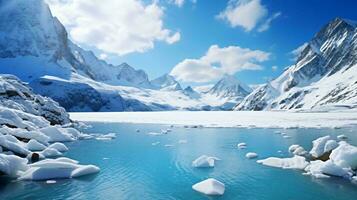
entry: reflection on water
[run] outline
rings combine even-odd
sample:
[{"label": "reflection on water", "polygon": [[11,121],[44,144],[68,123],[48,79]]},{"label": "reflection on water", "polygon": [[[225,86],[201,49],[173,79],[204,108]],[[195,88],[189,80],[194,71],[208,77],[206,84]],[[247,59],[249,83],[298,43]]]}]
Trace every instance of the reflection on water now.
[{"label": "reflection on water", "polygon": [[[257,164],[254,160],[245,159],[246,152],[255,152],[262,158],[272,156],[289,157],[287,149],[292,144],[299,144],[310,150],[312,140],[328,134],[335,136],[343,133],[350,138],[350,143],[357,145],[357,129],[290,129],[281,131],[286,133],[292,138],[286,139],[275,133],[276,129],[203,128],[189,129],[176,127],[166,135],[156,136],[147,135],[148,132],[156,132],[169,127],[156,125],[115,124],[105,123],[92,123],[93,127],[83,131],[94,133],[104,133],[115,132],[119,136],[113,141],[99,141],[95,140],[79,141],[67,144],[70,149],[66,156],[78,160],[84,164],[94,164],[102,168],[99,174],[71,180],[60,180],[53,184],[47,184],[43,182],[27,182],[0,180],[0,199],[113,199],[233,199],[265,199],[354,199],[357,195],[357,186],[339,178],[317,179],[301,175],[300,171],[276,169]],[[195,183],[210,177],[215,178],[226,184],[226,191],[223,197],[206,197],[192,190],[191,186]],[[212,169],[196,169],[191,167],[191,161],[203,154],[217,157],[223,159],[216,162],[216,167]],[[236,145],[241,142],[247,143],[247,150],[238,150]],[[186,139],[187,143],[179,142]]]}]

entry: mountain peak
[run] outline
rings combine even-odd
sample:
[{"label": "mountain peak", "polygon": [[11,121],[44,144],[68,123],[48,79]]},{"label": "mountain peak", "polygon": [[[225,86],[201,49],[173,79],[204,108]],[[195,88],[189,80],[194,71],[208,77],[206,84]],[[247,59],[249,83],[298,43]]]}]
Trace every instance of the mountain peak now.
[{"label": "mountain peak", "polygon": [[182,90],[181,86],[176,79],[172,76],[166,73],[166,74],[163,75],[151,81],[152,85],[159,89],[166,88],[170,88],[174,90]]},{"label": "mountain peak", "polygon": [[235,76],[226,74],[210,89],[209,93],[213,94],[217,96],[231,98],[242,98],[248,95],[251,91],[251,89],[246,85],[240,82]]}]

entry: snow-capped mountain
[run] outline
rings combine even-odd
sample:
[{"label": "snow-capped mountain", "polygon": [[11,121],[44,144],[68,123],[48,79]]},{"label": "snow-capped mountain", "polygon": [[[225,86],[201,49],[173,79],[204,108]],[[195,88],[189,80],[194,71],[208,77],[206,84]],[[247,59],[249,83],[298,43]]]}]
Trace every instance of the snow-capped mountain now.
[{"label": "snow-capped mountain", "polygon": [[172,76],[168,74],[164,74],[164,75],[157,78],[151,81],[151,83],[154,87],[158,89],[171,90],[175,91],[180,90],[182,90],[182,88],[179,82]]},{"label": "snow-capped mountain", "polygon": [[197,92],[190,86],[187,86],[183,91],[184,94],[192,98],[200,98],[201,95]]},{"label": "snow-capped mountain", "polygon": [[210,93],[201,94],[189,88],[183,90],[179,82],[173,77],[167,74],[151,81],[143,70],[137,70],[125,63],[115,66],[97,58],[91,51],[87,51],[70,41],[63,25],[53,16],[47,4],[42,0],[13,0],[11,1],[0,1],[2,12],[0,12],[0,73],[14,74],[30,84],[35,92],[52,98],[69,111],[137,111],[170,110],[180,109],[199,110],[203,109],[207,110],[218,109],[223,105],[224,109],[231,109],[232,103],[236,104],[244,93],[244,87],[239,87],[237,81],[227,77],[214,87]]},{"label": "snow-capped mountain", "polygon": [[295,64],[286,69],[278,78],[268,83],[257,88],[240,103],[236,106],[235,110],[260,110],[281,109],[285,110],[290,109],[319,109],[323,107],[344,107],[348,108],[357,106],[357,35],[356,24],[348,20],[336,18],[322,28],[306,46],[299,56]]},{"label": "snow-capped mountain", "polygon": [[224,98],[235,99],[242,99],[246,96],[251,92],[251,89],[246,85],[242,83],[233,76],[231,75],[224,75],[224,77],[215,84],[209,91],[210,94],[215,95],[218,97]]}]

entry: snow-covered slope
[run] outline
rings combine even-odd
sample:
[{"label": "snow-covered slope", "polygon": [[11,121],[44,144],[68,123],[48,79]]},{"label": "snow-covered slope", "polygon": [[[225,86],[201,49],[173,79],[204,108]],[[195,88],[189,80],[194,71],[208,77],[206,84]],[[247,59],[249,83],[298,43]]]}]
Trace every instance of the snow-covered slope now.
[{"label": "snow-covered slope", "polygon": [[14,74],[30,84],[34,91],[42,95],[50,97],[57,101],[69,111],[141,111],[182,109],[197,110],[206,109],[204,110],[228,109],[232,108],[232,104],[236,104],[241,97],[245,93],[235,80],[229,78],[216,86],[211,93],[201,95],[193,91],[183,91],[180,84],[171,76],[166,74],[154,80],[150,81],[147,74],[142,70],[137,70],[125,63],[115,66],[97,58],[92,52],[84,50],[70,41],[63,25],[52,15],[48,6],[41,0],[14,0],[10,1],[0,1],[1,6],[0,19],[0,73]]},{"label": "snow-covered slope", "polygon": [[357,31],[355,23],[338,18],[336,18],[320,30],[306,46],[299,56],[295,64],[286,69],[281,76],[270,82],[257,88],[240,103],[236,106],[235,110],[261,110],[280,109],[284,110],[291,109],[314,109],[318,110],[321,108],[344,107],[348,109],[357,106]]},{"label": "snow-covered slope", "polygon": [[251,92],[251,89],[247,86],[239,81],[233,76],[229,75],[225,75],[222,79],[217,82],[209,91],[210,94],[215,95],[222,98],[227,98],[241,100]]},{"label": "snow-covered slope", "polygon": [[164,75],[157,78],[151,81],[151,84],[155,87],[153,88],[159,89],[175,91],[182,90],[182,88],[178,81],[172,76],[168,74],[164,74]]}]

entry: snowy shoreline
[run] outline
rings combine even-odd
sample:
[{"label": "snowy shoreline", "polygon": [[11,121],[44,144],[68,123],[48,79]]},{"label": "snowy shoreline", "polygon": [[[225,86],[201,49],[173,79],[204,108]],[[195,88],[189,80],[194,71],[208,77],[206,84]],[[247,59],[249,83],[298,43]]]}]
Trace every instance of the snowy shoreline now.
[{"label": "snowy shoreline", "polygon": [[80,113],[76,112],[69,113],[71,119],[84,122],[104,122],[150,124],[174,125],[191,126],[214,127],[220,127],[229,128],[233,127],[254,128],[337,128],[357,126],[357,113],[351,112],[320,112],[312,113],[290,112],[264,111],[194,111],[167,111],[165,112],[84,112]]}]

